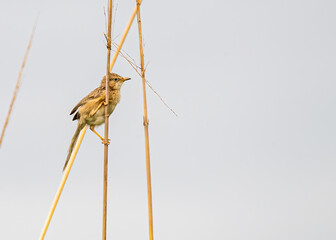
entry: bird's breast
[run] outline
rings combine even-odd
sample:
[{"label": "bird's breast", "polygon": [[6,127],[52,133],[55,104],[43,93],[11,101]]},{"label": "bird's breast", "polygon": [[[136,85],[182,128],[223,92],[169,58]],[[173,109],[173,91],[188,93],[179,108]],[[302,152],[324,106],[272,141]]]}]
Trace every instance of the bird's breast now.
[{"label": "bird's breast", "polygon": [[111,104],[114,105],[118,104],[120,100],[120,92],[121,91],[113,90],[109,92],[109,99]]},{"label": "bird's breast", "polygon": [[[105,121],[105,106],[106,105],[102,104],[101,105],[94,115],[90,116],[86,116],[86,123],[89,125],[93,125],[95,126],[103,124]],[[119,103],[120,99],[120,91],[113,91],[109,92],[109,100],[108,111],[108,115],[112,114],[117,104]],[[98,107],[96,106],[99,106],[99,104],[97,101],[94,105],[89,107],[93,109]]]}]

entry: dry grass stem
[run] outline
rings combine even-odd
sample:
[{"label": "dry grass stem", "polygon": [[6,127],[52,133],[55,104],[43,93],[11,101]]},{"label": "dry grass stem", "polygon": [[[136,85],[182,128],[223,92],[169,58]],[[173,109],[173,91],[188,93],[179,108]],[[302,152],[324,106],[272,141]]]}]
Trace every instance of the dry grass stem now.
[{"label": "dry grass stem", "polygon": [[0,146],[1,146],[4,136],[9,120],[13,107],[21,81],[22,75],[27,59],[32,43],[36,28],[38,20],[38,16],[36,20],[31,34],[29,43],[27,47],[23,61],[20,69],[16,84],[13,94],[12,99],[10,104],[8,113],[2,130],[0,140]]},{"label": "dry grass stem", "polygon": [[150,156],[149,139],[149,135],[148,131],[149,127],[148,120],[146,90],[146,82],[145,78],[144,59],[143,46],[142,35],[142,30],[140,12],[140,0],[137,0],[137,17],[139,37],[139,42],[141,66],[142,90],[143,88],[143,102],[144,110],[143,121],[145,137],[145,141],[146,163],[146,168],[147,184],[148,206],[148,212],[149,234],[149,240],[153,240],[153,221],[152,198],[152,194],[151,177]]},{"label": "dry grass stem", "polygon": [[114,65],[118,56],[122,46],[126,38],[132,24],[135,17],[137,13],[138,8],[140,5],[142,1],[143,0],[139,0],[137,5],[134,10],[128,23],[121,39],[118,47],[114,55],[112,61],[111,59],[110,68],[110,72],[111,72]]},{"label": "dry grass stem", "polygon": [[164,100],[151,85],[146,79],[146,83],[151,90],[155,93],[163,104],[177,117],[178,117],[178,114],[167,104]]},{"label": "dry grass stem", "polygon": [[82,130],[77,141],[68,163],[64,171],[61,182],[58,189],[53,201],[52,206],[47,217],[46,221],[40,236],[38,240],[43,240],[45,236],[51,220],[62,192],[67,179],[75,159],[77,153],[84,136],[88,126],[86,125]]},{"label": "dry grass stem", "polygon": [[[103,211],[102,236],[102,240],[106,240],[107,226],[107,193],[108,171],[108,141],[109,119],[109,115],[108,111],[109,107],[109,82],[110,81],[106,80],[105,111],[105,115],[104,148],[104,168],[103,191]],[[109,0],[108,5],[108,17],[107,42],[107,56],[106,75],[106,79],[108,79],[110,72],[111,47],[112,17],[112,10],[113,6],[112,4],[112,0]]]}]

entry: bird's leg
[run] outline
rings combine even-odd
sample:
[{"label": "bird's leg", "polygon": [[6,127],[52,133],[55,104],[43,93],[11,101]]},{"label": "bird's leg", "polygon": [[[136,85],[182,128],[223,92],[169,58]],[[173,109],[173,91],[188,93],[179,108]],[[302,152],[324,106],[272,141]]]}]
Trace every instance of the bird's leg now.
[{"label": "bird's leg", "polygon": [[94,129],[94,127],[92,124],[90,127],[90,130],[96,134],[103,142],[104,138],[99,135]]},{"label": "bird's leg", "polygon": [[89,117],[92,117],[95,113],[96,115],[96,113],[99,109],[104,103],[104,101],[103,101],[101,102],[100,102],[98,106],[94,109],[91,111],[90,110]]},{"label": "bird's leg", "polygon": [[[94,127],[92,124],[90,127],[90,130],[96,134],[102,141],[103,144],[105,144],[105,139],[98,134],[94,129]],[[107,142],[108,145],[110,143],[110,139],[108,139]]]}]

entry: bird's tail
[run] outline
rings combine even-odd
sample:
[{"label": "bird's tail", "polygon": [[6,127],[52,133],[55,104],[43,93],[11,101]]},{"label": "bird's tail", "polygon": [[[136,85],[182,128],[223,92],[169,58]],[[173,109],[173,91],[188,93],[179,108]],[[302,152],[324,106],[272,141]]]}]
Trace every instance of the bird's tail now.
[{"label": "bird's tail", "polygon": [[77,141],[79,134],[84,127],[85,125],[85,123],[81,123],[79,120],[78,123],[77,128],[71,141],[71,143],[69,147],[68,153],[65,164],[63,170],[64,171],[67,166],[68,163],[74,147]]}]

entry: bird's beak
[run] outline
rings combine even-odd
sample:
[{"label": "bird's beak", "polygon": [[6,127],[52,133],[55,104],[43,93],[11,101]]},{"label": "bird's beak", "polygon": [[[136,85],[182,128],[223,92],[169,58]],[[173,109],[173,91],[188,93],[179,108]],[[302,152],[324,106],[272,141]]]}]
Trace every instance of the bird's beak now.
[{"label": "bird's beak", "polygon": [[130,78],[124,78],[123,81],[126,81],[132,79]]}]

